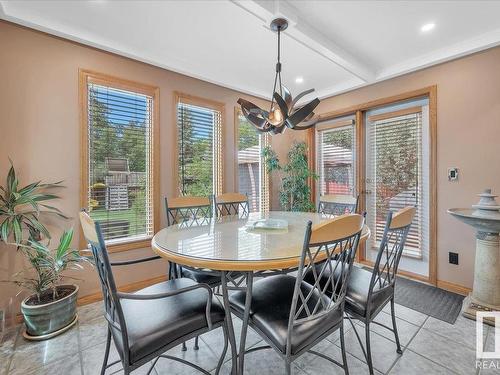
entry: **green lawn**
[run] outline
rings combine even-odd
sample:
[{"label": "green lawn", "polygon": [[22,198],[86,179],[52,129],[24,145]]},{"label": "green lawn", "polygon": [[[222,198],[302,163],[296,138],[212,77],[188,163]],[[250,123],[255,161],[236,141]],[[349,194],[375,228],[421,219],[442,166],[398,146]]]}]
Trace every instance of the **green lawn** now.
[{"label": "green lawn", "polygon": [[97,209],[91,211],[90,215],[95,221],[102,222],[120,220],[124,220],[129,222],[129,235],[137,235],[145,233],[145,227],[146,215],[142,212],[138,212],[132,209],[122,210],[113,210]]}]

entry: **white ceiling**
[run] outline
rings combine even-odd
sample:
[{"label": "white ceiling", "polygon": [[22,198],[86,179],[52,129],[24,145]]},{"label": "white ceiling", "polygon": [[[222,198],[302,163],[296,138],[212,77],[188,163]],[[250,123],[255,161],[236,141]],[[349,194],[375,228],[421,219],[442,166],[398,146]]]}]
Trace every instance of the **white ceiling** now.
[{"label": "white ceiling", "polygon": [[[0,0],[0,18],[60,36],[261,97],[269,98],[271,93],[276,55],[276,35],[267,28],[271,19],[280,14],[291,22],[282,40],[283,82],[295,93],[314,87],[319,97],[325,97],[495,46],[500,44],[500,1],[290,1],[239,0],[171,1],[129,1],[107,0],[83,1],[12,1]],[[426,34],[420,31],[421,25],[433,22],[437,26]],[[294,83],[297,76],[305,78],[302,84]]]}]

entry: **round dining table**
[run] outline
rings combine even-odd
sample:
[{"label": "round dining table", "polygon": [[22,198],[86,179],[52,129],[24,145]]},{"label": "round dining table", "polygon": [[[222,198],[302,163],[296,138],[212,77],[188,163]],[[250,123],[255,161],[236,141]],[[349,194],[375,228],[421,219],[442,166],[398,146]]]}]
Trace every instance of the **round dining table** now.
[{"label": "round dining table", "polygon": [[[226,313],[230,318],[229,290],[246,290],[245,310],[242,320],[242,329],[239,347],[239,356],[236,346],[234,331],[231,318],[227,319],[228,323],[228,335],[232,353],[232,374],[243,374],[245,346],[254,277],[262,277],[278,273],[288,272],[298,267],[302,254],[307,223],[311,221],[313,225],[332,218],[331,216],[318,213],[273,211],[263,213],[251,213],[245,216],[232,215],[210,220],[188,220],[161,230],[152,238],[152,248],[157,254],[171,262],[183,267],[195,269],[202,269],[221,276],[222,298]],[[274,229],[258,228],[255,223],[263,219],[271,219],[275,223],[288,224]],[[365,225],[362,230],[360,242],[370,237],[370,229]]]}]

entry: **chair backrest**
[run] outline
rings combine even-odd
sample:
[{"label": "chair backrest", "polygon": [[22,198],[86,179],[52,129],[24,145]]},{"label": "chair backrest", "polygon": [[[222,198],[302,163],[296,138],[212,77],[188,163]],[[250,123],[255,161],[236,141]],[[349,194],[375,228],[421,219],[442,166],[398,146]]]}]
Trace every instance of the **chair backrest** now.
[{"label": "chair backrest", "polygon": [[117,290],[103,236],[99,223],[95,223],[86,212],[82,211],[80,214],[80,221],[85,238],[92,252],[101,285],[105,313],[105,317],[109,324],[114,336],[119,338],[123,344],[123,350],[122,357],[124,361],[129,361],[128,338],[126,325],[120,301],[117,295]]},{"label": "chair backrest", "polygon": [[185,224],[200,225],[209,223],[212,217],[212,203],[210,197],[184,196],[182,197],[170,198],[168,200],[165,196],[165,203],[167,219],[167,225],[170,226],[176,224]]},{"label": "chair backrest", "polygon": [[370,301],[372,294],[389,287],[393,287],[395,282],[400,259],[405,245],[406,239],[416,212],[416,208],[412,206],[408,206],[393,214],[390,210],[387,217],[383,236],[379,248],[374,266],[368,294],[368,301]]},{"label": "chair backrest", "polygon": [[244,194],[238,193],[225,193],[215,197],[215,204],[217,217],[232,215],[249,216],[249,203],[248,196]]},{"label": "chair backrest", "polygon": [[329,215],[342,215],[348,213],[356,213],[357,211],[359,196],[355,197],[349,195],[332,194],[321,196],[319,201],[318,208],[318,213]]},{"label": "chair backrest", "polygon": [[[318,318],[323,315],[328,314],[338,309],[343,309],[347,285],[347,279],[351,269],[360,238],[364,223],[364,216],[357,214],[347,214],[323,222],[313,227],[310,221],[307,226],[302,254],[298,270],[290,313],[287,342],[287,350],[289,350],[294,326],[298,324]],[[303,283],[304,277],[310,274],[307,283]]]}]

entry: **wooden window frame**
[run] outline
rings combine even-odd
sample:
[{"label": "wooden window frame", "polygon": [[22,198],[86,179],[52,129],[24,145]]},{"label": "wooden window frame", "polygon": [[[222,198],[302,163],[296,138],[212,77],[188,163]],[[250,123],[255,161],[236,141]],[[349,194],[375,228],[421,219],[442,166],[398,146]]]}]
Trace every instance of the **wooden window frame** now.
[{"label": "wooden window frame", "polygon": [[[130,91],[142,94],[147,95],[153,98],[152,126],[152,163],[150,179],[152,185],[153,231],[155,233],[160,229],[160,200],[159,177],[159,129],[160,125],[159,108],[159,97],[160,93],[158,87],[129,80],[98,72],[83,69],[79,69],[79,94],[81,143],[80,148],[81,161],[80,206],[86,208],[88,203],[88,183],[89,173],[88,166],[89,162],[88,147],[88,83],[92,83],[123,90]],[[151,238],[137,240],[125,241],[119,243],[107,245],[107,250],[111,253],[151,247]],[[86,250],[87,244],[80,228],[80,247]]]},{"label": "wooden window frame", "polygon": [[204,107],[221,112],[220,135],[220,146],[218,150],[218,159],[219,165],[213,167],[216,168],[218,177],[216,182],[217,186],[214,185],[215,194],[221,194],[224,190],[224,156],[225,138],[224,125],[226,121],[225,114],[225,104],[221,102],[176,91],[174,91],[173,100],[173,116],[174,114],[173,122],[175,125],[175,132],[174,136],[175,142],[174,152],[175,150],[174,166],[172,172],[172,180],[175,181],[175,187],[176,195],[180,196],[181,189],[180,188],[180,177],[178,172],[179,164],[178,156],[179,154],[179,146],[177,141],[178,137],[178,104],[179,102],[200,107]]},{"label": "wooden window frame", "polygon": [[[401,274],[434,285],[438,285],[437,272],[438,263],[437,254],[437,84],[427,87],[379,99],[324,113],[319,116],[319,121],[331,120],[350,115],[354,115],[355,119],[357,150],[357,177],[356,187],[360,197],[358,208],[360,212],[365,212],[365,169],[366,165],[365,132],[365,113],[370,110],[389,105],[422,98],[428,98],[429,102],[429,190],[429,273],[428,277],[405,271],[397,271]],[[309,148],[309,163],[315,169],[315,131],[313,127],[308,134],[307,141]],[[370,266],[374,264],[364,258],[365,251],[363,243],[358,250],[356,257],[357,262]],[[311,185],[314,197],[316,190],[316,181],[312,180]],[[409,107],[410,111],[415,109]]]},{"label": "wooden window frame", "polygon": [[[241,108],[235,105],[234,110],[234,177],[234,187],[235,191],[239,191],[238,156],[239,132],[239,117],[242,113]],[[263,194],[263,190],[259,191],[259,205],[260,211],[264,212],[268,212],[270,209],[270,194],[271,190],[270,179],[270,175],[264,165],[263,168],[264,174],[262,174],[263,180],[261,184],[266,190],[265,194]],[[270,145],[270,135],[267,133],[261,133],[262,141],[265,147]],[[265,201],[262,205],[262,196],[264,195]]]}]

